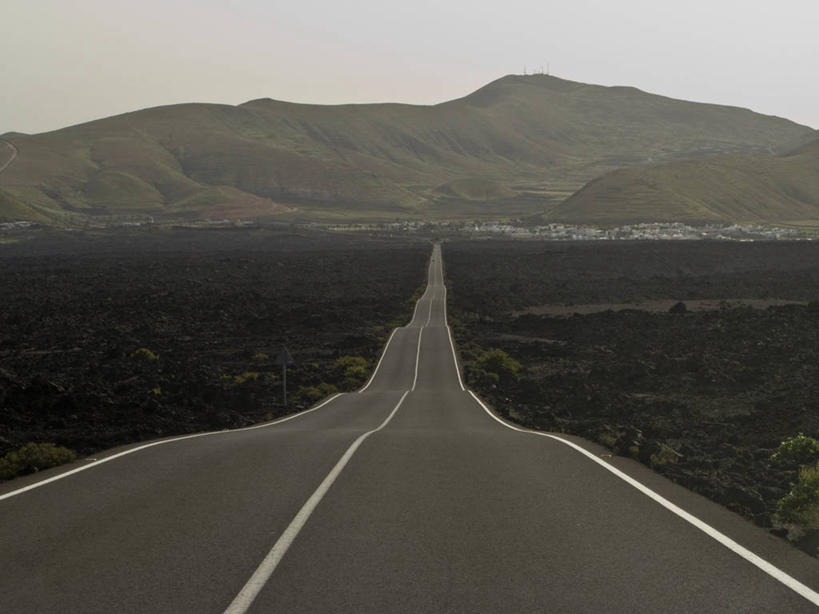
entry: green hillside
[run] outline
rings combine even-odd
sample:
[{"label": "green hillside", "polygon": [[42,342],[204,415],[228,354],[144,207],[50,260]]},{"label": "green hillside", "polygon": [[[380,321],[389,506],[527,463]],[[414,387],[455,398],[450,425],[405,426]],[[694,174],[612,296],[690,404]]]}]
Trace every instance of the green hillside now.
[{"label": "green hillside", "polygon": [[815,139],[786,154],[777,156],[728,156],[615,171],[595,180],[543,217],[549,221],[594,224],[611,224],[658,221],[761,223],[798,226],[819,226],[819,139]]},{"label": "green hillside", "polygon": [[390,104],[319,106],[260,99],[237,106],[192,104],[152,108],[37,135],[8,134],[2,137],[16,145],[19,155],[0,176],[0,218],[50,219],[61,224],[85,216],[147,215],[172,218],[273,217],[285,219],[502,217],[535,213],[552,208],[592,179],[619,167],[724,154],[771,154],[787,144],[802,142],[810,130],[787,120],[760,115],[744,109],[679,101],[642,92],[633,88],[586,85],[543,75],[504,77],[463,98],[433,106]]}]

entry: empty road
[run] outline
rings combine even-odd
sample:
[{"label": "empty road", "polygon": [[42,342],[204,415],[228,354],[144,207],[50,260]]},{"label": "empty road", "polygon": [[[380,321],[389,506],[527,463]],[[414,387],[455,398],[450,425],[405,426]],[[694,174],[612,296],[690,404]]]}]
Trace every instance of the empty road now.
[{"label": "empty road", "polygon": [[604,449],[575,438],[560,439],[513,429],[496,418],[461,384],[447,323],[440,247],[431,256],[428,287],[408,325],[394,331],[372,380],[361,392],[338,395],[318,408],[269,425],[164,442],[129,453],[38,486],[44,478],[56,478],[83,465],[78,464],[0,485],[0,612],[282,612],[513,612],[816,612],[819,606],[819,563],[726,510],[680,488],[630,460],[603,456]]}]

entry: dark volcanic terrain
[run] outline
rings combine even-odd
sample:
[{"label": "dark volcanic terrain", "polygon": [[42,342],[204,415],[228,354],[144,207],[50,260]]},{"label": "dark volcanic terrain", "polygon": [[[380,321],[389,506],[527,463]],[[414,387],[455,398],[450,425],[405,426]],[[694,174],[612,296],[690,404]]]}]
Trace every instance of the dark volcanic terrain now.
[{"label": "dark volcanic terrain", "polygon": [[[486,396],[501,413],[527,427],[577,434],[608,446],[616,453],[637,458],[675,481],[725,505],[762,526],[773,527],[776,505],[798,479],[798,464],[775,463],[769,459],[781,441],[799,433],[819,437],[819,243],[797,243],[669,242],[565,244],[511,241],[447,242],[444,251],[452,324],[466,368],[468,384]],[[497,347],[521,363],[519,373],[499,368],[490,376],[486,352]],[[655,308],[663,300],[683,303],[660,311]],[[628,304],[652,305],[652,309],[622,309]],[[815,554],[816,544],[808,539],[802,545]],[[683,306],[696,299],[697,311]]]},{"label": "dark volcanic terrain", "polygon": [[[27,442],[54,442],[84,454],[123,443],[193,431],[235,427],[275,417],[307,405],[334,391],[360,386],[375,363],[391,327],[405,323],[412,313],[414,291],[424,285],[429,244],[393,239],[387,241],[320,234],[238,229],[208,230],[181,229],[155,233],[133,231],[95,236],[80,234],[44,235],[26,242],[0,247],[0,456]],[[282,406],[280,368],[275,359],[283,342],[296,362],[288,371],[289,406]]]}]

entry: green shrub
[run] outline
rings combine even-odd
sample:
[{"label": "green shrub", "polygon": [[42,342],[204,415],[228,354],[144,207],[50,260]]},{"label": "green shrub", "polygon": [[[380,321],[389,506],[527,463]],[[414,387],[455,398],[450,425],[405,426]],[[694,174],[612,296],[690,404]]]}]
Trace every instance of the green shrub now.
[{"label": "green shrub", "polygon": [[260,375],[258,372],[245,372],[239,375],[235,375],[233,378],[236,385],[241,385],[248,381],[257,381]]},{"label": "green shrub", "polygon": [[811,463],[819,457],[819,441],[800,433],[797,436],[789,438],[781,443],[777,450],[770,458],[771,461],[780,463],[806,465]]},{"label": "green shrub", "polygon": [[305,386],[299,388],[295,395],[296,401],[306,404],[311,405],[324,398],[338,392],[337,388],[331,384],[327,383],[322,383],[317,386]]},{"label": "green shrub", "polygon": [[152,361],[158,360],[159,356],[147,348],[141,347],[134,351],[131,355],[132,358],[136,358],[145,360]]},{"label": "green shrub", "polygon": [[812,467],[804,467],[800,470],[799,479],[789,494],[778,501],[776,514],[777,519],[784,523],[793,523],[804,529],[819,529],[819,463]]},{"label": "green shrub", "polygon": [[471,368],[468,372],[468,379],[470,383],[480,388],[491,388],[497,385],[500,381],[500,377],[495,372],[488,372],[479,368]]},{"label": "green shrub", "polygon": [[680,455],[670,446],[666,443],[660,442],[657,451],[650,455],[650,461],[652,466],[660,466],[672,463],[676,463],[679,459]]},{"label": "green shrub", "polygon": [[224,389],[231,389],[242,385],[248,382],[254,382],[264,375],[262,373],[247,371],[238,375],[222,374],[220,377],[220,381]]},{"label": "green shrub", "polygon": [[597,434],[597,441],[602,445],[608,448],[613,448],[619,437],[613,433],[606,431]]},{"label": "green shrub", "polygon": [[479,356],[474,362],[472,369],[478,372],[485,371],[490,377],[493,373],[500,381],[508,381],[514,379],[517,374],[520,370],[521,364],[508,355],[505,351],[498,349],[490,349]]},{"label": "green shrub", "polygon": [[344,355],[346,356],[339,357],[334,363],[334,368],[341,371],[345,370],[352,367],[361,367],[366,368],[367,362],[365,358],[358,356]]},{"label": "green shrub", "polygon": [[77,456],[74,452],[66,448],[58,446],[53,443],[33,443],[28,443],[17,449],[8,453],[0,459],[0,480],[5,480],[42,470],[76,460]]},{"label": "green shrub", "polygon": [[359,387],[364,384],[367,379],[369,372],[366,359],[359,356],[342,356],[335,361],[334,368],[337,372],[341,372],[341,377],[343,378],[342,385],[345,390],[352,390]]}]

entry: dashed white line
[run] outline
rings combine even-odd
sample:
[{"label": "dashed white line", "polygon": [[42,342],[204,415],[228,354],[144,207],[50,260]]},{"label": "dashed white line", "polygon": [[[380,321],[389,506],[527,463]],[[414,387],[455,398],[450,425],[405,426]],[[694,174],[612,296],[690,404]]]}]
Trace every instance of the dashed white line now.
[{"label": "dashed white line", "polygon": [[392,411],[380,426],[361,435],[354,441],[316,490],[302,507],[276,542],[268,554],[235,598],[224,612],[224,614],[242,614],[246,612],[271,576],[279,563],[317,506],[340,474],[363,441],[372,434],[381,430],[388,424],[401,406],[409,391],[405,391]]},{"label": "dashed white line", "polygon": [[729,537],[660,495],[635,479],[574,443],[570,441],[549,433],[527,430],[508,423],[497,416],[470,390],[469,393],[479,405],[488,415],[507,428],[520,432],[549,438],[566,445],[585,456],[704,533],[815,605],[819,606],[819,593],[806,586],[782,570],[747,549]]}]

